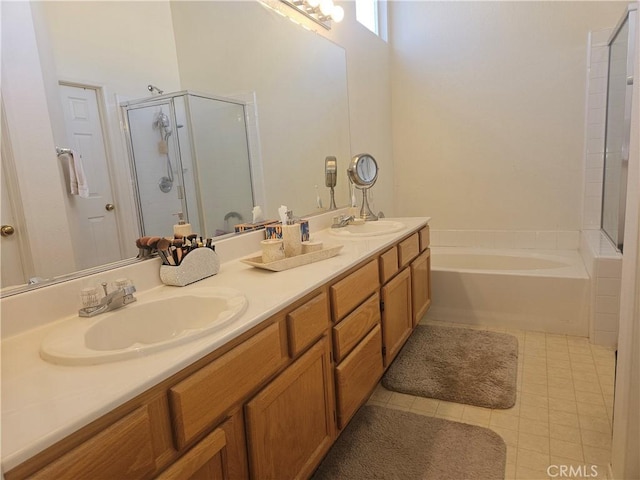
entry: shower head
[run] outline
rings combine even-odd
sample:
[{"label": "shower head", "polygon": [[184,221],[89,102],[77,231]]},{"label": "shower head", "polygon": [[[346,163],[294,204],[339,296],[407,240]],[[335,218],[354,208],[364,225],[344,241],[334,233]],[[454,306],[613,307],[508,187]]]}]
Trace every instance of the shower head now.
[{"label": "shower head", "polygon": [[147,87],[148,90],[153,94],[154,90],[155,91],[160,95],[162,95],[164,91],[159,89],[159,88],[151,84],[150,83]]}]

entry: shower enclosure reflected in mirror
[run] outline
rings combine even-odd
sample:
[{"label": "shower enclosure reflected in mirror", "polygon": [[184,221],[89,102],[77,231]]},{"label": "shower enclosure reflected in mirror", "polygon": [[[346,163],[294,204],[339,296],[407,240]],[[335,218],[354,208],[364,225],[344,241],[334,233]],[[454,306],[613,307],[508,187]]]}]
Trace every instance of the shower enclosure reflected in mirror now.
[{"label": "shower enclosure reflected in mirror", "polygon": [[601,227],[617,248],[622,252],[624,238],[628,164],[631,127],[631,113],[633,84],[635,33],[635,16],[638,12],[630,8],[628,13],[615,31],[609,43],[609,61],[604,168],[603,185]]},{"label": "shower enclosure reflected in mirror", "polygon": [[126,102],[122,104],[127,125],[129,149],[133,179],[139,207],[138,214],[142,235],[159,236],[170,235],[174,224],[178,223],[178,214],[182,214],[193,230],[203,236],[211,237],[233,232],[235,225],[249,218],[254,202],[252,190],[250,162],[244,104],[225,98],[183,91],[135,101]]}]

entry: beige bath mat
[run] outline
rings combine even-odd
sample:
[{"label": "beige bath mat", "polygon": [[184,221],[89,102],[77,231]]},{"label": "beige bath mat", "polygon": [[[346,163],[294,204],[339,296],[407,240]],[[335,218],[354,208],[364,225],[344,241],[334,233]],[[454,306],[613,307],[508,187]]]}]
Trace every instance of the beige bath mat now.
[{"label": "beige bath mat", "polygon": [[451,327],[424,325],[419,325],[382,378],[382,384],[387,389],[403,393],[490,408],[509,408],[514,405],[516,398],[516,389],[518,342],[514,336],[506,334]]},{"label": "beige bath mat", "polygon": [[337,480],[384,479],[411,480],[476,479],[504,479],[506,459],[506,446],[501,437],[489,429],[382,407],[366,405],[359,410],[329,452],[314,475],[313,480]]}]

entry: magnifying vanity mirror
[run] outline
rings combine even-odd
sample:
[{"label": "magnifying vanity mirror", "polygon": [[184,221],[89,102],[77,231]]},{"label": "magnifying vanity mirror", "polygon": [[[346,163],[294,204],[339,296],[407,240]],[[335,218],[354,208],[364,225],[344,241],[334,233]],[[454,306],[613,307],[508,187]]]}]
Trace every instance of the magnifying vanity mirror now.
[{"label": "magnifying vanity mirror", "polygon": [[347,170],[348,177],[355,187],[362,190],[363,196],[362,204],[360,212],[360,217],[366,221],[374,221],[379,219],[371,210],[369,205],[367,192],[376,182],[378,175],[378,168],[377,163],[371,154],[360,154],[353,157],[351,162]]}]

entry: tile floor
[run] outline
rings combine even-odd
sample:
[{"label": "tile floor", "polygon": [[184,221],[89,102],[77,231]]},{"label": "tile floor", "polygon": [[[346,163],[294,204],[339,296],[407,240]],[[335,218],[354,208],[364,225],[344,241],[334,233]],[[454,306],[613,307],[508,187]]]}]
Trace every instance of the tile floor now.
[{"label": "tile floor", "polygon": [[[507,446],[507,462],[505,476],[507,480],[526,479],[568,478],[559,474],[562,465],[573,466],[575,472],[586,472],[586,476],[571,477],[607,479],[610,457],[614,383],[614,350],[590,344],[586,338],[501,328],[481,327],[485,330],[509,333],[517,337],[519,342],[517,397],[515,406],[509,409],[490,409],[413,396],[389,391],[379,385],[368,402],[371,403],[490,428],[502,436]],[[475,328],[479,327],[439,322],[427,319],[424,323]]]}]

